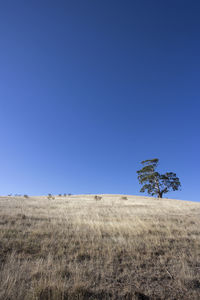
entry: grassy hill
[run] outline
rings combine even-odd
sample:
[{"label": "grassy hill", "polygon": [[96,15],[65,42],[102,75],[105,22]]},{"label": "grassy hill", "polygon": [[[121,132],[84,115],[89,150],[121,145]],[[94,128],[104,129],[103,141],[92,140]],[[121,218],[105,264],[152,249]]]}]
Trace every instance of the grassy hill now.
[{"label": "grassy hill", "polygon": [[72,196],[56,196],[54,200],[46,197],[0,197],[0,299],[16,300],[21,299],[29,300],[36,299],[168,299],[200,299],[200,203],[166,199],[161,199],[124,195],[82,195]]}]

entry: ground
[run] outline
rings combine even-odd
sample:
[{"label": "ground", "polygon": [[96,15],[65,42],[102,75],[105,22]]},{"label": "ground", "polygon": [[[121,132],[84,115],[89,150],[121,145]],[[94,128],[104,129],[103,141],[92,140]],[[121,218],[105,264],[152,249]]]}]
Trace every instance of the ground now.
[{"label": "ground", "polygon": [[200,299],[200,203],[168,199],[159,199],[144,197],[124,195],[79,195],[48,197],[0,197],[0,299],[6,300],[61,299],[175,299]]}]

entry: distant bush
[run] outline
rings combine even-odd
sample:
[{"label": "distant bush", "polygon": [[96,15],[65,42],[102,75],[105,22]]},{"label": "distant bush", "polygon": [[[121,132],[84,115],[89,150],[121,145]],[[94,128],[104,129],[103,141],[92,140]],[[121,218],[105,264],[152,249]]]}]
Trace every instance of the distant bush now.
[{"label": "distant bush", "polygon": [[50,199],[54,200],[55,198],[50,192],[47,197],[49,199]]},{"label": "distant bush", "polygon": [[71,196],[73,194],[69,193],[68,192],[68,196]]},{"label": "distant bush", "polygon": [[64,193],[63,196],[66,197],[66,193]]},{"label": "distant bush", "polygon": [[19,213],[18,215],[17,213],[17,217],[22,219],[26,219],[26,215],[24,214]]},{"label": "distant bush", "polygon": [[125,196],[123,196],[122,195],[121,200],[127,200],[129,199]]},{"label": "distant bush", "polygon": [[101,200],[103,198],[101,196],[95,195],[94,198],[96,201]]},{"label": "distant bush", "polygon": [[59,197],[63,196],[61,195],[63,194],[58,194]]},{"label": "distant bush", "polygon": [[24,194],[24,198],[28,198],[30,197],[26,194]]}]

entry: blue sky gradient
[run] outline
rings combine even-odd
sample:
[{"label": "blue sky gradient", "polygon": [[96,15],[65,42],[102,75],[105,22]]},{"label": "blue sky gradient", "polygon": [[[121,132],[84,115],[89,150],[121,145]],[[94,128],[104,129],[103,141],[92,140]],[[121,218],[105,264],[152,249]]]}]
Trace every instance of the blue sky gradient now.
[{"label": "blue sky gradient", "polygon": [[0,2],[0,142],[0,194],[19,193],[37,195],[51,193],[117,193],[140,195],[136,172],[142,160],[156,157],[160,159],[160,171],[175,171],[182,182],[182,191],[169,193],[167,197],[199,201],[200,131],[200,1],[150,1],[146,0],[130,1],[63,1],[8,1]]}]

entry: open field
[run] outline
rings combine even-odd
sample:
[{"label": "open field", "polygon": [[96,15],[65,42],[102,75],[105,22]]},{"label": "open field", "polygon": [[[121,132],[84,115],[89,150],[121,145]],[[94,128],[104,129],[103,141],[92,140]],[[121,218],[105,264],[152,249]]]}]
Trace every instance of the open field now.
[{"label": "open field", "polygon": [[94,195],[81,195],[77,196],[56,197],[52,200],[45,197],[0,197],[0,300],[35,299],[108,299],[200,299],[200,203],[182,201],[166,199],[157,199],[145,197],[127,196],[127,199],[122,199],[123,195],[102,195],[102,200],[94,199]]}]

